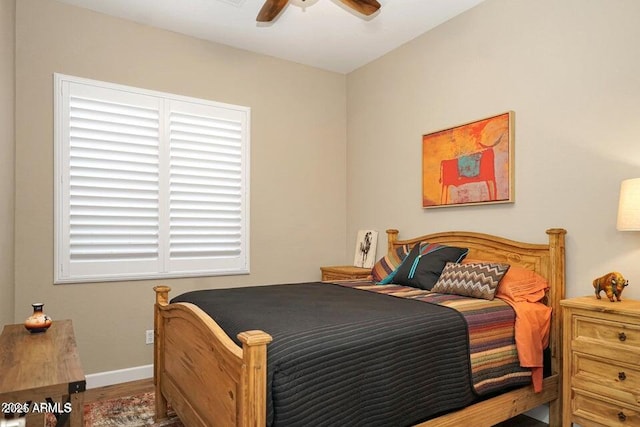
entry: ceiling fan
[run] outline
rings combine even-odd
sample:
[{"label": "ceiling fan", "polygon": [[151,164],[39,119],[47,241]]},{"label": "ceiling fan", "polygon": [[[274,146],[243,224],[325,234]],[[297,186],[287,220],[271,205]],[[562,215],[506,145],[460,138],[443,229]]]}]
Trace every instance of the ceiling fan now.
[{"label": "ceiling fan", "polygon": [[[289,0],[266,0],[256,19],[259,22],[270,22],[278,15],[287,4]],[[377,0],[340,0],[345,4],[358,12],[368,16],[376,12],[381,6]]]}]

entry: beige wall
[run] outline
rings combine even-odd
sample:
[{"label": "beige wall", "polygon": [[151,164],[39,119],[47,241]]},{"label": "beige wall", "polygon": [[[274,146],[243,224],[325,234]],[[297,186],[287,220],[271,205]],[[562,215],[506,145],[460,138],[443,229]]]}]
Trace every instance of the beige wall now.
[{"label": "beige wall", "polygon": [[12,323],[14,315],[14,231],[14,154],[15,150],[14,123],[15,77],[14,73],[15,57],[15,0],[0,0],[0,65],[0,207],[0,326],[7,323]]},{"label": "beige wall", "polygon": [[[633,0],[490,0],[348,75],[348,235],[353,237],[358,229],[398,227],[404,236],[451,229],[466,229],[499,234],[516,239],[545,242],[544,229],[551,227],[567,228],[568,296],[590,294],[592,278],[617,269],[632,281],[625,296],[640,298],[640,233],[617,232],[615,226],[620,180],[640,176],[640,56],[637,43],[640,38],[640,2]],[[509,110],[515,110],[516,204],[421,209],[421,135]],[[385,244],[383,232],[378,244]]]},{"label": "beige wall", "polygon": [[[624,295],[640,298],[640,233],[618,233],[614,226],[620,180],[640,176],[640,79],[640,60],[635,43],[640,37],[634,18],[640,15],[640,4],[635,0],[585,0],[489,0],[346,77],[146,27],[47,0],[21,0],[17,3],[16,34],[16,130],[15,312],[8,320],[20,321],[29,314],[31,301],[42,300],[53,318],[73,318],[87,374],[151,363],[151,348],[143,344],[144,329],[151,329],[151,281],[53,286],[53,174],[52,73],[58,72],[252,107],[251,234],[251,276],[166,281],[179,292],[189,289],[316,279],[318,265],[350,262],[357,229],[372,228],[380,231],[379,255],[384,247],[384,229],[397,226],[405,236],[448,229],[468,229],[504,235],[516,239],[544,242],[547,227],[567,227],[568,295],[590,294],[592,278],[611,270],[620,270],[633,282]],[[516,204],[422,210],[420,206],[421,134],[509,110],[515,111],[516,147]],[[0,118],[2,162],[13,156],[12,119],[13,74],[11,30],[14,1],[1,0]],[[3,175],[0,220],[0,323],[13,311],[12,262],[12,163],[0,166]]]},{"label": "beige wall", "polygon": [[174,295],[187,289],[319,280],[319,266],[342,261],[345,257],[346,209],[346,76],[340,75],[159,30],[49,0],[20,0],[17,5],[16,110],[16,296],[15,317],[18,322],[29,314],[31,302],[37,300],[45,302],[45,311],[55,319],[73,318],[83,365],[87,374],[153,363],[151,346],[144,346],[144,331],[152,328],[153,281],[65,285],[53,285],[53,113],[52,85],[55,72],[248,106],[252,108],[251,174],[251,275],[163,281],[174,288]]}]

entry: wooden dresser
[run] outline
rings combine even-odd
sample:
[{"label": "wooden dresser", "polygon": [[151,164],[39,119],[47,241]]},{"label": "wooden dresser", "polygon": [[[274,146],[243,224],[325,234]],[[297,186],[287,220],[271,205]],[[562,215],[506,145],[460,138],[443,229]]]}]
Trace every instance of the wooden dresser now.
[{"label": "wooden dresser", "polygon": [[627,300],[623,298],[623,302],[610,302],[603,294],[603,299],[599,300],[592,296],[569,299],[561,301],[563,311],[563,426],[570,426],[574,422],[584,427],[595,426],[609,427],[624,426],[640,426],[640,301]]},{"label": "wooden dresser", "polygon": [[321,267],[322,281],[343,280],[351,280],[366,279],[371,273],[371,269],[357,267],[351,266],[324,266],[326,267]]}]

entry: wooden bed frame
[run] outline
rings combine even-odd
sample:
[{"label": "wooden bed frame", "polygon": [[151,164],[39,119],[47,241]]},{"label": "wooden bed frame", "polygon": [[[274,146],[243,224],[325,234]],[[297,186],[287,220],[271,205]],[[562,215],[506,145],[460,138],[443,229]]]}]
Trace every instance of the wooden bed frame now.
[{"label": "wooden bed frame", "polygon": [[[264,331],[247,331],[237,335],[243,347],[238,347],[213,319],[193,304],[184,303],[168,304],[170,287],[156,285],[155,321],[154,376],[157,419],[167,418],[167,401],[186,426],[264,426],[266,422],[266,382],[267,346],[273,339]],[[473,425],[478,426],[491,426],[549,402],[550,426],[561,426],[561,365],[562,345],[560,300],[564,298],[565,286],[565,229],[547,229],[548,244],[531,244],[479,233],[458,231],[432,234],[406,240],[398,240],[398,230],[388,230],[388,249],[392,250],[402,245],[425,241],[469,248],[468,259],[500,261],[534,270],[548,280],[550,288],[545,302],[553,309],[550,339],[552,375],[545,378],[543,392],[535,393],[531,385],[516,389],[420,424],[421,427]]]}]

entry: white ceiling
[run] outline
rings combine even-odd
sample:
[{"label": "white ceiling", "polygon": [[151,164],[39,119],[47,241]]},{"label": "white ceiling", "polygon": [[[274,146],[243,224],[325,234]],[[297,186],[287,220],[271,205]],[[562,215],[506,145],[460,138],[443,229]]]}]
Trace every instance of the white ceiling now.
[{"label": "white ceiling", "polygon": [[339,0],[291,0],[279,16],[271,23],[257,23],[255,19],[264,0],[60,0],[63,2],[141,23],[232,46],[336,72],[347,73],[377,58],[442,23],[480,3],[485,0],[379,0],[381,7],[374,15],[367,17],[351,10]]}]

